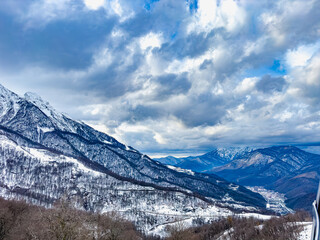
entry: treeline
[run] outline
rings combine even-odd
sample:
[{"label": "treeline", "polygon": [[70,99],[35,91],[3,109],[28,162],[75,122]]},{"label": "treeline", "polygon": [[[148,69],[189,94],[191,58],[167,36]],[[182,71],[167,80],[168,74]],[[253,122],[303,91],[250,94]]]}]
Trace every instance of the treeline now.
[{"label": "treeline", "polygon": [[185,228],[183,222],[178,222],[174,225],[169,226],[168,229],[170,236],[167,240],[217,240],[215,239],[224,240],[289,240],[295,240],[299,238],[299,234],[304,229],[300,223],[306,221],[312,221],[309,214],[306,212],[296,212],[296,213],[278,217],[274,217],[268,220],[261,220],[254,218],[249,218],[229,217],[220,219],[209,224],[205,224],[197,227]]},{"label": "treeline", "polygon": [[141,234],[137,231],[132,223],[122,219],[115,214],[99,214],[76,210],[68,201],[64,200],[57,202],[54,209],[46,209],[41,207],[33,206],[21,201],[8,201],[0,198],[0,240],[88,240],[123,240],[121,239],[135,240],[142,239]]}]

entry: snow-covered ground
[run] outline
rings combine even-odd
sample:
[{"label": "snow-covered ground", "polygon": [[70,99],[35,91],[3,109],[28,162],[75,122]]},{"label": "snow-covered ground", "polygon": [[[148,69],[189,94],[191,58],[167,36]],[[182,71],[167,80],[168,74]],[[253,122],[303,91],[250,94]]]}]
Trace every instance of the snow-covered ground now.
[{"label": "snow-covered ground", "polygon": [[194,172],[191,170],[187,169],[183,169],[179,167],[177,167],[170,165],[166,165],[168,168],[178,172],[185,173],[190,175],[194,175]]},{"label": "snow-covered ground", "polygon": [[194,212],[186,213],[182,215],[180,214],[174,213],[168,209],[162,212],[166,216],[170,215],[174,217],[173,221],[164,223],[165,224],[160,224],[148,230],[147,233],[153,235],[157,235],[163,237],[168,237],[168,233],[165,229],[169,226],[177,225],[182,228],[187,228],[191,227],[195,225],[193,221],[201,218],[204,223],[209,223],[222,217],[235,216],[246,218],[252,217],[263,220],[268,220],[273,216],[268,215],[264,215],[256,213],[247,213],[235,214],[228,210],[223,208],[219,208],[215,206],[210,206],[204,209],[199,208]]},{"label": "snow-covered ground", "polygon": [[286,206],[285,203],[285,198],[284,194],[279,193],[271,190],[268,190],[260,186],[256,186],[252,187],[247,186],[245,187],[254,192],[256,192],[260,194],[264,197],[267,202],[267,208],[276,212],[282,215],[288,214],[289,213],[293,213],[294,211]]},{"label": "snow-covered ground", "polygon": [[312,222],[303,222],[302,225],[303,225],[303,229],[300,234],[299,239],[300,240],[310,240],[311,238],[312,226]]}]

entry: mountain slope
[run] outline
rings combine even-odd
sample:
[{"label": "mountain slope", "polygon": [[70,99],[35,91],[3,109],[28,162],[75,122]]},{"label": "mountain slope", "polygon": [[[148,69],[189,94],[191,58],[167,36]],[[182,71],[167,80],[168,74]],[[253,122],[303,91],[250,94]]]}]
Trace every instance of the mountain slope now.
[{"label": "mountain slope", "polygon": [[258,149],[240,157],[223,166],[217,167],[211,171],[228,180],[240,184],[252,186],[259,185],[285,194],[287,200],[286,202],[288,206],[295,209],[302,208],[309,210],[311,209],[311,200],[316,193],[320,174],[320,155],[309,153],[302,150],[296,147],[286,146],[281,146],[262,149]]},{"label": "mountain slope", "polygon": [[[172,221],[178,216],[183,214],[192,219],[199,215],[207,214],[226,215],[231,214],[230,210],[211,205],[196,197],[176,191],[171,191],[150,186],[145,186],[118,179],[104,173],[104,170],[98,166],[87,167],[77,159],[65,156],[55,152],[36,146],[34,148],[18,145],[7,137],[8,134],[1,131],[0,160],[1,181],[0,182],[0,194],[6,198],[25,199],[34,204],[38,204],[46,206],[51,206],[61,196],[65,195],[76,200],[79,207],[91,211],[115,211],[119,212],[126,218],[135,222],[139,228],[148,232],[154,227],[155,223],[162,224]],[[24,139],[18,139],[22,143]]]},{"label": "mountain slope", "polygon": [[22,98],[0,85],[0,142],[1,146],[0,157],[1,170],[0,195],[8,197],[22,197],[32,202],[49,206],[64,194],[77,196],[79,206],[89,210],[99,211],[116,210],[122,209],[126,216],[134,220],[140,226],[151,226],[159,222],[166,222],[173,218],[168,212],[173,211],[179,215],[189,212],[195,217],[204,207],[208,209],[207,214],[216,215],[231,211],[220,207],[232,207],[244,210],[249,209],[258,211],[265,206],[265,201],[260,195],[252,192],[243,187],[231,183],[217,176],[190,172],[188,174],[173,170],[159,163],[152,160],[147,156],[130,147],[120,143],[115,139],[103,133],[97,131],[85,124],[74,120],[54,110],[51,106],[36,95],[29,93]]}]

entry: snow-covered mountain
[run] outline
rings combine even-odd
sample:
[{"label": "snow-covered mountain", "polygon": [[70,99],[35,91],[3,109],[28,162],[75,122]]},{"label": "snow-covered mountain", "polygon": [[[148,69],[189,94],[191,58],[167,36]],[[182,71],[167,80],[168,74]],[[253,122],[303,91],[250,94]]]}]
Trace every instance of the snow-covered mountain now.
[{"label": "snow-covered mountain", "polygon": [[287,199],[286,204],[291,208],[297,209],[302,208],[309,210],[311,209],[311,204],[314,199],[316,194],[320,176],[320,155],[309,153],[302,150],[296,147],[290,146],[276,146],[278,147],[273,147],[255,150],[235,159],[227,164],[213,169],[212,172],[230,181],[249,186],[263,186],[281,193],[284,193]]},{"label": "snow-covered mountain", "polygon": [[80,208],[96,211],[117,211],[122,213],[126,218],[134,221],[142,229],[149,231],[182,216],[192,219],[201,216],[213,218],[243,210],[260,211],[265,207],[265,200],[258,194],[238,185],[229,182],[217,176],[169,168],[130,147],[119,142],[110,136],[95,130],[82,122],[76,121],[57,111],[35,94],[28,93],[21,97],[0,85],[0,196],[8,198],[23,198],[33,203],[49,206],[63,195],[73,196]]},{"label": "snow-covered mountain", "polygon": [[176,158],[171,156],[160,158],[153,159],[164,164],[170,165],[184,169],[189,169],[196,172],[206,172],[212,169],[212,168],[224,165],[228,163],[234,159],[239,157],[255,149],[256,148],[242,147],[230,147],[228,148],[217,148],[205,154],[198,156],[192,156],[181,158]]}]

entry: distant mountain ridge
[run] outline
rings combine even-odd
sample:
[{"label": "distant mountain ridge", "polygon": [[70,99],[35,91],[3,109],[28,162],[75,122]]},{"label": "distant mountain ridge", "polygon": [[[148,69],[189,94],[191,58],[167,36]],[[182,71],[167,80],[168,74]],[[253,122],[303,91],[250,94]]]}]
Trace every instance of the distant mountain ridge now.
[{"label": "distant mountain ridge", "polygon": [[208,153],[197,157],[177,158],[170,157],[170,158],[155,159],[163,163],[184,169],[189,169],[196,172],[214,173],[232,182],[246,186],[262,186],[268,189],[276,191],[285,194],[287,206],[294,209],[303,209],[311,211],[311,204],[315,197],[320,177],[320,155],[304,151],[298,147],[290,146],[276,146],[265,148],[233,148],[224,150],[227,153],[229,152],[233,154],[219,154],[217,149]]},{"label": "distant mountain ridge", "polygon": [[130,146],[126,146],[110,136],[95,130],[82,122],[76,121],[57,111],[35,94],[27,93],[23,98],[0,85],[0,196],[11,198],[22,198],[34,203],[49,206],[56,200],[66,193],[77,198],[79,207],[94,211],[105,211],[120,210],[128,218],[134,221],[140,227],[153,229],[154,225],[173,221],[175,214],[190,215],[190,218],[209,213],[218,216],[236,211],[262,211],[266,203],[262,196],[243,187],[229,182],[215,175],[190,172],[181,172],[167,167],[151,159]]},{"label": "distant mountain ridge", "polygon": [[317,163],[320,159],[320,155],[308,153],[296,147],[286,146],[279,146],[277,147],[273,147],[262,149],[257,149],[238,158],[223,166],[214,168],[212,171],[229,178],[236,179],[236,182],[240,182],[246,185],[251,185],[254,179],[255,183],[259,182],[263,185],[268,184],[272,181],[274,181],[298,171],[309,164]]},{"label": "distant mountain ridge", "polygon": [[296,209],[302,208],[311,211],[311,204],[316,194],[320,176],[320,155],[309,153],[302,150],[296,147],[290,146],[278,146],[262,149],[258,149],[244,155],[223,166],[220,166],[212,169],[212,172],[222,177],[239,184],[251,186],[257,185],[265,187],[285,194],[287,198],[286,202],[289,207]]},{"label": "distant mountain ridge", "polygon": [[228,163],[234,159],[255,149],[256,148],[244,147],[232,147],[228,148],[217,148],[205,154],[198,156],[192,156],[181,158],[176,158],[172,156],[165,157],[161,158],[154,158],[154,160],[158,161],[164,164],[182,168],[185,169],[189,169],[193,171],[200,172],[206,172],[211,170],[212,168],[224,165]]}]

